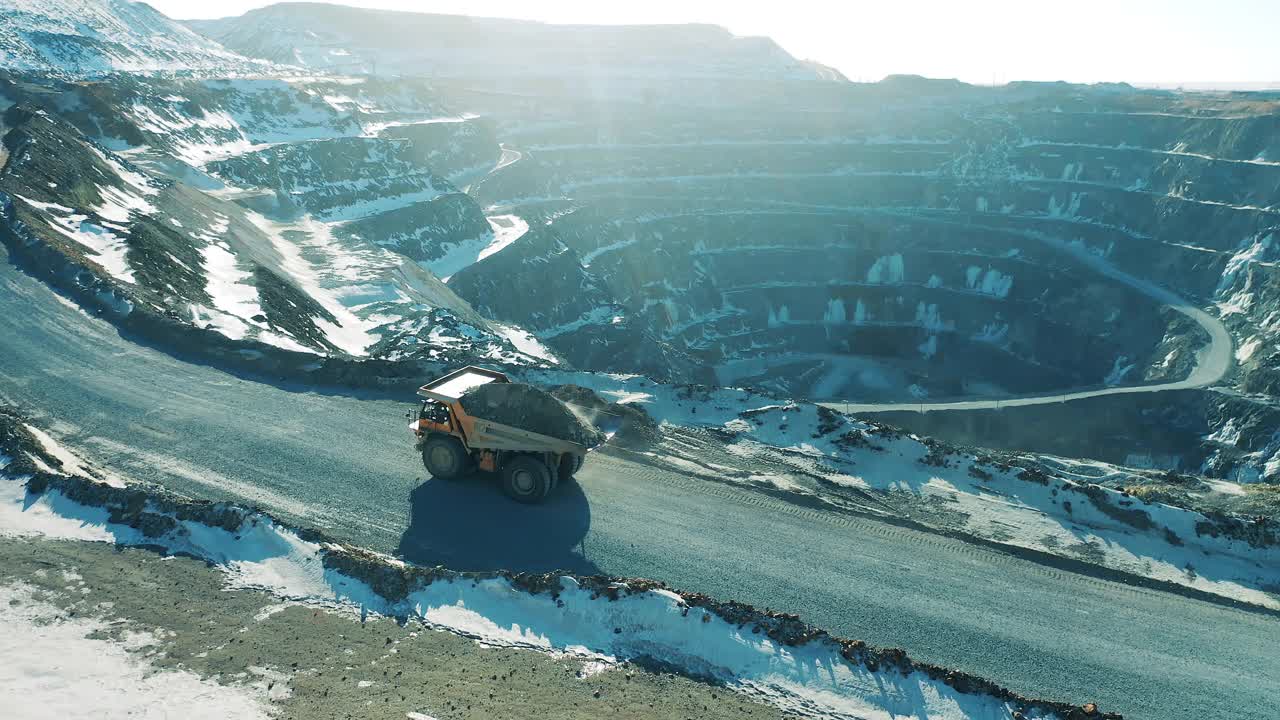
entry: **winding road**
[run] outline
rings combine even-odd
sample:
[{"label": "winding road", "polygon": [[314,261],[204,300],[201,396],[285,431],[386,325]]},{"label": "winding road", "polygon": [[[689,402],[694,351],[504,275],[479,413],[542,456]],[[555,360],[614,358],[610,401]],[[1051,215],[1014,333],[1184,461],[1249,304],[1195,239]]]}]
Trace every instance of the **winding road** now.
[{"label": "winding road", "polygon": [[132,341],[14,268],[0,248],[0,399],[26,409],[59,438],[122,475],[153,481],[192,496],[255,503],[290,521],[324,529],[336,537],[421,562],[466,568],[563,569],[662,579],[678,587],[793,612],[838,634],[906,649],[916,658],[977,673],[1025,694],[1079,702],[1096,701],[1135,720],[1274,719],[1280,686],[1280,619],[1262,614],[1058,570],[984,547],[865,519],[808,509],[759,494],[650,467],[614,450],[594,455],[576,482],[565,483],[547,505],[529,508],[508,502],[488,482],[425,482],[402,417],[413,398],[359,397],[245,379]]},{"label": "winding road", "polygon": [[1233,357],[1233,341],[1228,330],[1220,320],[1167,289],[1118,269],[1101,257],[1047,236],[1033,236],[1038,240],[1073,257],[1080,262],[1100,273],[1132,288],[1192,320],[1202,327],[1208,335],[1209,343],[1198,351],[1194,370],[1183,380],[1165,383],[1123,386],[994,399],[926,402],[863,403],[839,401],[825,401],[817,403],[837,410],[853,413],[867,413],[915,411],[922,412],[995,409],[1001,408],[1050,404],[1104,396],[1203,388],[1218,382],[1231,370]]}]

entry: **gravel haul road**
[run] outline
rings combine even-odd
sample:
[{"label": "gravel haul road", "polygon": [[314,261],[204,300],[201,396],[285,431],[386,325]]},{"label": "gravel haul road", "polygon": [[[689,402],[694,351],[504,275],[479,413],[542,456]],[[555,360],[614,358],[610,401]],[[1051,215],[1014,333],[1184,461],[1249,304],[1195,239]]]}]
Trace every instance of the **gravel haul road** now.
[{"label": "gravel haul road", "polygon": [[1280,619],[1065,572],[963,542],[866,520],[833,515],[636,463],[613,451],[592,454],[576,483],[564,483],[547,505],[531,508],[506,501],[493,483],[427,482],[404,418],[414,399],[410,391],[402,400],[323,393],[247,380],[122,338],[110,324],[89,316],[12,266],[0,250],[0,398],[29,411],[59,437],[121,474],[157,482],[189,495],[254,503],[283,517],[415,561],[459,568],[563,569],[662,579],[681,588],[793,612],[840,635],[907,649],[915,658],[982,674],[1027,695],[1081,702],[1091,700],[1134,719],[1276,718],[1280,688]]}]

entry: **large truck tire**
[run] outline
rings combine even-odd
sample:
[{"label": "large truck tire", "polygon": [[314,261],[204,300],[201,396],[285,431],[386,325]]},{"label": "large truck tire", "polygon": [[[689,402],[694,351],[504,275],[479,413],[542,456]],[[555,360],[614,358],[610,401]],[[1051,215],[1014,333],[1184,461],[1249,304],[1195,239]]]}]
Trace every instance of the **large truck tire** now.
[{"label": "large truck tire", "polygon": [[429,437],[423,444],[423,462],[426,469],[433,477],[443,479],[454,479],[464,476],[472,471],[471,459],[460,441],[455,437],[437,434]]},{"label": "large truck tire", "polygon": [[567,453],[561,456],[558,471],[559,479],[572,478],[582,466],[585,458],[581,455],[571,453]]},{"label": "large truck tire", "polygon": [[530,455],[520,455],[511,459],[503,466],[501,475],[503,491],[507,496],[516,501],[527,504],[534,504],[543,501],[555,487],[554,473],[547,463],[537,457]]}]

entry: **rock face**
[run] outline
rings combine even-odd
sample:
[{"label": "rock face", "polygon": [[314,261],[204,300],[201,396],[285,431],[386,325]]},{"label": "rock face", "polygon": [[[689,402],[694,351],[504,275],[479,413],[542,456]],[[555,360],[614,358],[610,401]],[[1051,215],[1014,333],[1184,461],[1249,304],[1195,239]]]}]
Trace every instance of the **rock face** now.
[{"label": "rock face", "polygon": [[411,202],[428,201],[455,190],[447,180],[414,160],[410,142],[359,137],[341,137],[294,144],[283,144],[210,163],[207,167],[211,173],[235,185],[271,189],[282,207],[312,214],[324,219],[341,219],[360,215],[379,208],[402,206]]},{"label": "rock face", "polygon": [[489,123],[482,119],[443,117],[389,126],[379,132],[379,137],[405,142],[414,151],[413,160],[455,181],[488,171],[499,161],[501,154],[498,142]]},{"label": "rock face", "polygon": [[124,0],[24,0],[0,9],[0,66],[9,71],[43,72],[70,77],[96,77],[117,72],[190,72],[214,74],[265,72],[274,69],[270,63],[246,58],[166,17],[146,4]]},{"label": "rock face", "polygon": [[342,237],[367,239],[425,265],[445,275],[450,264],[447,260],[454,249],[488,245],[492,238],[490,226],[479,206],[466,193],[450,192],[430,200],[415,202],[403,207],[348,222],[336,229],[334,233]]},{"label": "rock face", "polygon": [[474,387],[460,399],[461,406],[472,416],[554,437],[588,447],[593,447],[603,440],[602,436],[590,423],[583,420],[556,397],[531,385],[520,383],[491,383]]}]

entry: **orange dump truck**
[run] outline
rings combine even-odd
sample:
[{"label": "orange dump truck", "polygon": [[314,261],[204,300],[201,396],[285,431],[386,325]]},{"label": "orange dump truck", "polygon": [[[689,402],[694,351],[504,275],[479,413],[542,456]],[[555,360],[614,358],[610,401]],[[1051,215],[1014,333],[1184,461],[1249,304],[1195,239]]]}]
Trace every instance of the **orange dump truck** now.
[{"label": "orange dump truck", "polygon": [[415,435],[427,470],[434,478],[451,479],[462,477],[478,470],[500,473],[503,490],[512,499],[525,503],[540,503],[554,491],[560,479],[572,476],[581,466],[589,447],[562,439],[486,419],[468,412],[460,399],[479,385],[510,382],[504,374],[483,368],[469,366],[445,375],[421,387],[417,394],[425,399],[416,419],[409,424]]}]

